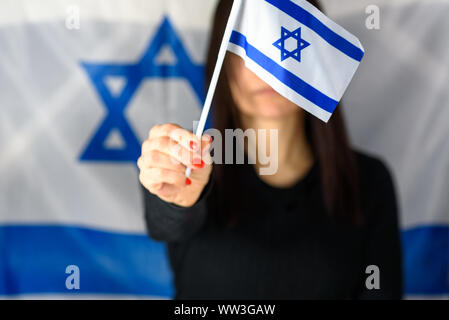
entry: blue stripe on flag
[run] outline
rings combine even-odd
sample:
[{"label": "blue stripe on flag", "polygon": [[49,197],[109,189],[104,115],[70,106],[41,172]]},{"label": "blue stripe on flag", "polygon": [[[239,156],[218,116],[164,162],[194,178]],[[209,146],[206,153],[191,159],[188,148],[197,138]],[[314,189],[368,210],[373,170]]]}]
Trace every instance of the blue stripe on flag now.
[{"label": "blue stripe on flag", "polygon": [[330,29],[318,19],[300,6],[289,0],[264,0],[266,1],[306,26],[312,30],[331,45],[353,59],[360,62],[364,56],[364,52],[359,48],[347,40]]},{"label": "blue stripe on flag", "polygon": [[232,43],[243,48],[246,52],[247,56],[275,77],[284,84],[296,92],[322,109],[332,114],[339,102],[332,99],[307,83],[288,70],[283,68],[274,61],[265,55],[257,49],[248,43],[246,37],[237,31],[233,31],[230,41]]},{"label": "blue stripe on flag", "polygon": [[423,227],[419,227],[407,230],[402,233],[405,281],[405,292],[409,295],[444,295],[449,293],[449,226],[427,226]]},{"label": "blue stripe on flag", "polygon": [[[0,295],[55,293],[122,294],[169,297],[173,296],[172,280],[164,246],[150,240],[147,236],[104,232],[83,228],[60,226],[0,226]],[[402,232],[402,238],[404,259],[405,295],[437,295],[449,293],[449,226],[423,226]],[[65,285],[66,276],[65,267],[76,263],[80,268],[80,290],[76,292],[66,290]]]},{"label": "blue stripe on flag", "polygon": [[[83,228],[64,226],[0,226],[0,295],[47,293],[52,294],[113,294],[143,296],[172,297],[173,293],[171,272],[167,259],[164,244],[154,242],[145,235],[137,235],[106,232]],[[65,286],[66,279],[69,275],[64,272],[69,265],[77,265],[80,270],[80,290],[69,291]]]}]

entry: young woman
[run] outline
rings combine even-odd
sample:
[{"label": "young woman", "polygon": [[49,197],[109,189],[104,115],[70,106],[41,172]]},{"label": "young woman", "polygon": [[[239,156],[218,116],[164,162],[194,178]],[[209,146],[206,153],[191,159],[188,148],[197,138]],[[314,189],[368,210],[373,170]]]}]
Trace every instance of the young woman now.
[{"label": "young woman", "polygon": [[[167,242],[177,298],[186,299],[400,299],[402,290],[401,255],[395,194],[390,174],[380,161],[350,149],[340,106],[328,124],[323,123],[277,93],[245,67],[242,59],[228,52],[216,95],[214,106],[214,127],[224,133],[224,129],[278,129],[278,171],[273,175],[259,176],[260,160],[254,165],[209,165],[200,159],[201,154],[207,158],[211,140],[206,135],[200,142],[192,133],[171,124],[155,126],[142,147],[142,155],[138,162],[141,183],[144,187],[145,215],[149,233],[153,239]],[[210,80],[232,3],[232,0],[221,0],[218,5],[213,27],[207,64],[206,81]],[[191,177],[187,180],[184,174],[186,167],[194,168]],[[184,150],[183,156],[173,150]]]}]

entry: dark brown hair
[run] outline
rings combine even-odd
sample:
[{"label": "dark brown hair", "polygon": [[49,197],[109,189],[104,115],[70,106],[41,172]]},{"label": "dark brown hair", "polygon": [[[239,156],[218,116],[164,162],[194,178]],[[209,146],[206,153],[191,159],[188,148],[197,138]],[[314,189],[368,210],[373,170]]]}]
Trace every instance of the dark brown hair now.
[{"label": "dark brown hair", "polygon": [[[324,207],[331,216],[341,215],[349,218],[353,221],[357,221],[360,216],[357,170],[356,169],[355,156],[350,146],[340,105],[334,113],[330,121],[326,124],[306,112],[305,120],[306,135],[319,169]],[[231,94],[226,68],[223,68],[215,94],[213,114],[213,127],[217,129],[223,134],[226,129],[234,129],[239,128],[238,112]],[[217,7],[211,33],[206,68],[206,87],[209,85],[217,58],[221,42],[233,2],[232,0],[220,0]],[[238,190],[238,184],[234,182],[241,177],[239,173],[239,166],[225,165],[214,165],[214,178],[222,189],[224,199],[233,199],[233,211],[243,203],[240,190]],[[314,5],[320,9],[318,1],[308,0]]]}]

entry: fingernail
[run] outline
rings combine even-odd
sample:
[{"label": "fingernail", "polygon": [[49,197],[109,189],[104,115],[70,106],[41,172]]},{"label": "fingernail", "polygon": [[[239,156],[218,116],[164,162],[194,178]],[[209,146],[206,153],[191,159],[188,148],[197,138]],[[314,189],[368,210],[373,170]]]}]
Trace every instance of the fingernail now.
[{"label": "fingernail", "polygon": [[193,151],[197,151],[199,149],[198,144],[194,141],[190,141],[190,147]]},{"label": "fingernail", "polygon": [[198,168],[200,168],[200,169],[204,167],[205,164],[203,160],[199,159],[195,159],[193,162],[193,165]]},{"label": "fingernail", "polygon": [[203,140],[210,143],[211,142],[213,141],[213,137],[206,134],[206,135],[203,136]]},{"label": "fingernail", "polygon": [[191,181],[189,178],[186,178],[186,182],[185,180],[186,185],[191,185],[192,182]]}]

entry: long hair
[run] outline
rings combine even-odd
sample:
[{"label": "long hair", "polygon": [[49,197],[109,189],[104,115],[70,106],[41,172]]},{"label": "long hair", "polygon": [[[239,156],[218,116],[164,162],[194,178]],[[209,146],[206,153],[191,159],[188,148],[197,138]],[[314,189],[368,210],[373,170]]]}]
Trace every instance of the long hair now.
[{"label": "long hair", "polygon": [[[358,221],[360,217],[358,186],[358,181],[355,156],[351,149],[340,105],[334,113],[330,121],[326,124],[306,112],[305,119],[305,127],[307,139],[318,165],[321,182],[322,196],[325,209],[330,216],[344,216],[353,221]],[[225,129],[234,129],[241,128],[239,121],[239,112],[233,99],[230,88],[228,75],[225,68],[223,68],[217,87],[214,100],[213,119],[213,127],[217,129],[224,135]],[[209,84],[213,73],[221,42],[232,6],[233,0],[220,0],[217,6],[211,33],[206,68],[206,88]],[[224,199],[233,199],[232,212],[241,211],[238,207],[244,202],[242,197],[243,193],[235,182],[241,177],[238,166],[226,165],[214,165],[214,178],[221,189]],[[319,2],[312,0],[308,1],[320,9]]]}]

